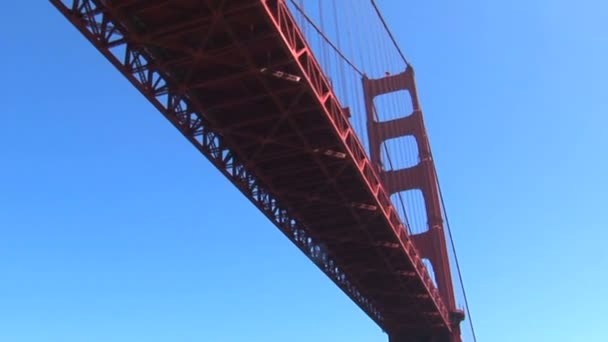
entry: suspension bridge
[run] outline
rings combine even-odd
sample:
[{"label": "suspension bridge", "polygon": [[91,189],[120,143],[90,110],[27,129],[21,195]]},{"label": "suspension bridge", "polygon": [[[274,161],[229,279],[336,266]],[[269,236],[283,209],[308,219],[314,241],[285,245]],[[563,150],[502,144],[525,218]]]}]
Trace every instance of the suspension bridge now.
[{"label": "suspension bridge", "polygon": [[384,330],[391,342],[420,341],[476,341],[471,319],[416,87],[414,70],[395,40],[375,1],[359,0],[49,0],[168,120],[223,174],[229,179],[272,223],[373,320]]}]

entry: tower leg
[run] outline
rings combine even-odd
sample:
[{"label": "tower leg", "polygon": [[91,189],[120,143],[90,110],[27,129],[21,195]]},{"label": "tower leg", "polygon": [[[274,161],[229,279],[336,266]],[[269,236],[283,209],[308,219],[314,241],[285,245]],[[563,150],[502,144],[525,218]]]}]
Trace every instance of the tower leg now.
[{"label": "tower leg", "polygon": [[[448,249],[444,228],[443,213],[436,172],[416,88],[414,71],[409,65],[404,72],[376,79],[363,78],[363,87],[365,98],[370,157],[382,179],[383,186],[391,194],[412,190],[418,190],[423,194],[428,230],[410,236],[419,254],[430,262],[432,266],[438,290],[452,317],[451,328],[451,336],[416,336],[392,333],[389,337],[390,342],[461,342],[459,324],[465,316],[457,309],[450,267]],[[409,136],[415,139],[419,155],[419,162],[411,167],[392,170],[386,170],[383,166],[381,147],[385,142],[395,138]],[[413,111],[391,120],[380,121],[376,115],[376,109],[374,105],[374,97],[405,90],[410,94]]]}]

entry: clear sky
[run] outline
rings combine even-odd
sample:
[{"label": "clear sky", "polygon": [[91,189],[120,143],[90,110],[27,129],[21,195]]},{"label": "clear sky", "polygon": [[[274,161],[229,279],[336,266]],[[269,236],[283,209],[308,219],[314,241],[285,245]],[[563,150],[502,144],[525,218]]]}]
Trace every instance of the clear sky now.
[{"label": "clear sky", "polygon": [[[8,1],[0,15],[2,121],[0,133],[0,342],[252,341],[386,341],[384,334],[256,210],[46,1]],[[459,254],[479,341],[606,341],[608,267],[606,222],[608,183],[608,96],[608,3],[600,0],[424,1],[380,0],[387,20],[416,68],[426,120]]]}]

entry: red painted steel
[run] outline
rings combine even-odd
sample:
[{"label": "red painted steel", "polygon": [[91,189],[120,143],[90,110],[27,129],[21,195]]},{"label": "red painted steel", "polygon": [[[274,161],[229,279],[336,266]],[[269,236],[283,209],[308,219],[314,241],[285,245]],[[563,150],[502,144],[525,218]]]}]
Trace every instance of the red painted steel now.
[{"label": "red painted steel", "polygon": [[283,0],[125,0],[121,1],[101,0],[50,0],[83,34],[160,112],[337,285],[391,336],[397,334],[454,342],[455,329],[447,306],[428,274],[420,256],[402,224],[377,173],[349,123],[347,112],[339,102]]},{"label": "red painted steel", "polygon": [[[450,310],[455,341],[460,341],[459,325],[464,318],[464,313],[456,307],[456,302],[455,298],[443,221],[443,215],[435,168],[431,153],[430,144],[425,126],[417,92],[413,67],[408,66],[406,70],[399,74],[376,79],[363,79],[371,159],[381,176],[382,182],[388,192],[392,194],[408,190],[417,189],[421,190],[423,195],[429,229],[423,233],[415,234],[411,236],[415,246],[423,258],[427,258],[431,262],[440,294]],[[391,139],[408,136],[414,136],[418,148],[420,159],[419,163],[411,167],[388,171],[384,170],[381,150],[382,144]],[[409,93],[412,104],[413,112],[396,119],[379,122],[374,104],[374,97],[395,92],[405,90]]]}]

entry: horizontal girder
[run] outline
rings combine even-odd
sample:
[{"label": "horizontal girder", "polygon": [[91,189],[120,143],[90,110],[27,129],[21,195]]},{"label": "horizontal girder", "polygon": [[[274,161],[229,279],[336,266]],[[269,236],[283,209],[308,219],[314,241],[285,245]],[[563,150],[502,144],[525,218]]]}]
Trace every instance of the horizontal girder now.
[{"label": "horizontal girder", "polygon": [[284,2],[280,0],[240,0],[218,1],[183,0],[167,1],[156,0],[142,1],[78,0],[70,1],[50,0],[164,116],[300,249],[373,319],[387,331],[408,330],[434,335],[451,331],[449,314],[368,158],[331,87]]}]

